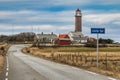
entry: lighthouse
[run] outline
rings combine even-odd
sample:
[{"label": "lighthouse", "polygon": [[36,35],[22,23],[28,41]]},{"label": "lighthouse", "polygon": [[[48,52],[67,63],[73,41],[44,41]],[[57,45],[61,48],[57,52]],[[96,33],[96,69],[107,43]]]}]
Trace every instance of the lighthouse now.
[{"label": "lighthouse", "polygon": [[77,9],[75,13],[75,32],[82,32],[82,15],[81,10]]},{"label": "lighthouse", "polygon": [[69,36],[71,41],[72,41],[73,44],[78,44],[84,42],[85,42],[84,37],[84,35],[82,33],[82,14],[80,9],[77,9],[75,12],[75,30],[68,33]]}]

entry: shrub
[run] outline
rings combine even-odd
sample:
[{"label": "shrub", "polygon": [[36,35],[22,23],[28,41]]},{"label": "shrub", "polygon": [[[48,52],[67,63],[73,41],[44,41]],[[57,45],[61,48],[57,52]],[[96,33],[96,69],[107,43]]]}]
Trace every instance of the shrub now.
[{"label": "shrub", "polygon": [[87,43],[86,42],[85,47],[89,47],[94,48],[96,47],[96,43]]}]

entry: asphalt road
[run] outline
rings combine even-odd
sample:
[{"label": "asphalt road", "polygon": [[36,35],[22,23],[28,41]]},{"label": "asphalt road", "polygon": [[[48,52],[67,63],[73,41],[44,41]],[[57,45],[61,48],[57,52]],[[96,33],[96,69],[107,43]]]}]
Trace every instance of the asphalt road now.
[{"label": "asphalt road", "polygon": [[21,49],[26,46],[20,45],[15,45],[11,46],[11,47],[8,52],[8,56],[6,58],[6,73],[4,79],[5,80],[116,80],[116,79],[106,76],[98,74],[91,72],[81,69],[80,69],[66,65],[61,64],[45,60],[44,60],[40,58],[35,57],[28,55],[22,53],[21,50]]}]

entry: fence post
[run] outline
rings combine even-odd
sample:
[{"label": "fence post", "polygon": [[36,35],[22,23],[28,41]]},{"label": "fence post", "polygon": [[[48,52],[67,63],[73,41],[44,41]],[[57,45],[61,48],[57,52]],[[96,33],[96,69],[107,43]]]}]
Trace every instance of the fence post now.
[{"label": "fence post", "polygon": [[72,57],[73,65],[74,63],[74,55],[73,53]]},{"label": "fence post", "polygon": [[87,56],[84,56],[85,60],[85,65],[87,62]]},{"label": "fence post", "polygon": [[80,61],[82,61],[82,56],[80,54]]},{"label": "fence post", "polygon": [[106,53],[106,71],[108,67],[107,56],[107,51]]},{"label": "fence post", "polygon": [[76,54],[76,65],[78,62],[78,54]]}]

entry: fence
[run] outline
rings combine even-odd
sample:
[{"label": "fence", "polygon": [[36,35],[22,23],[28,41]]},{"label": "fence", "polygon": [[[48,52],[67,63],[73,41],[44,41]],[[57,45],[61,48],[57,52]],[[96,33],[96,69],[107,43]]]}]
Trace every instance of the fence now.
[{"label": "fence", "polygon": [[[63,53],[55,54],[51,54],[51,59],[55,61],[61,62],[67,64],[78,66],[82,66],[87,68],[88,67],[96,67],[96,54],[93,54],[92,52],[90,53],[85,54],[87,53],[80,53],[68,54],[70,53],[62,54]],[[110,70],[117,70],[115,71],[120,72],[120,54],[116,55],[117,54],[113,55],[115,54],[110,54],[106,52],[103,53],[105,54],[99,55],[99,68]]]}]

